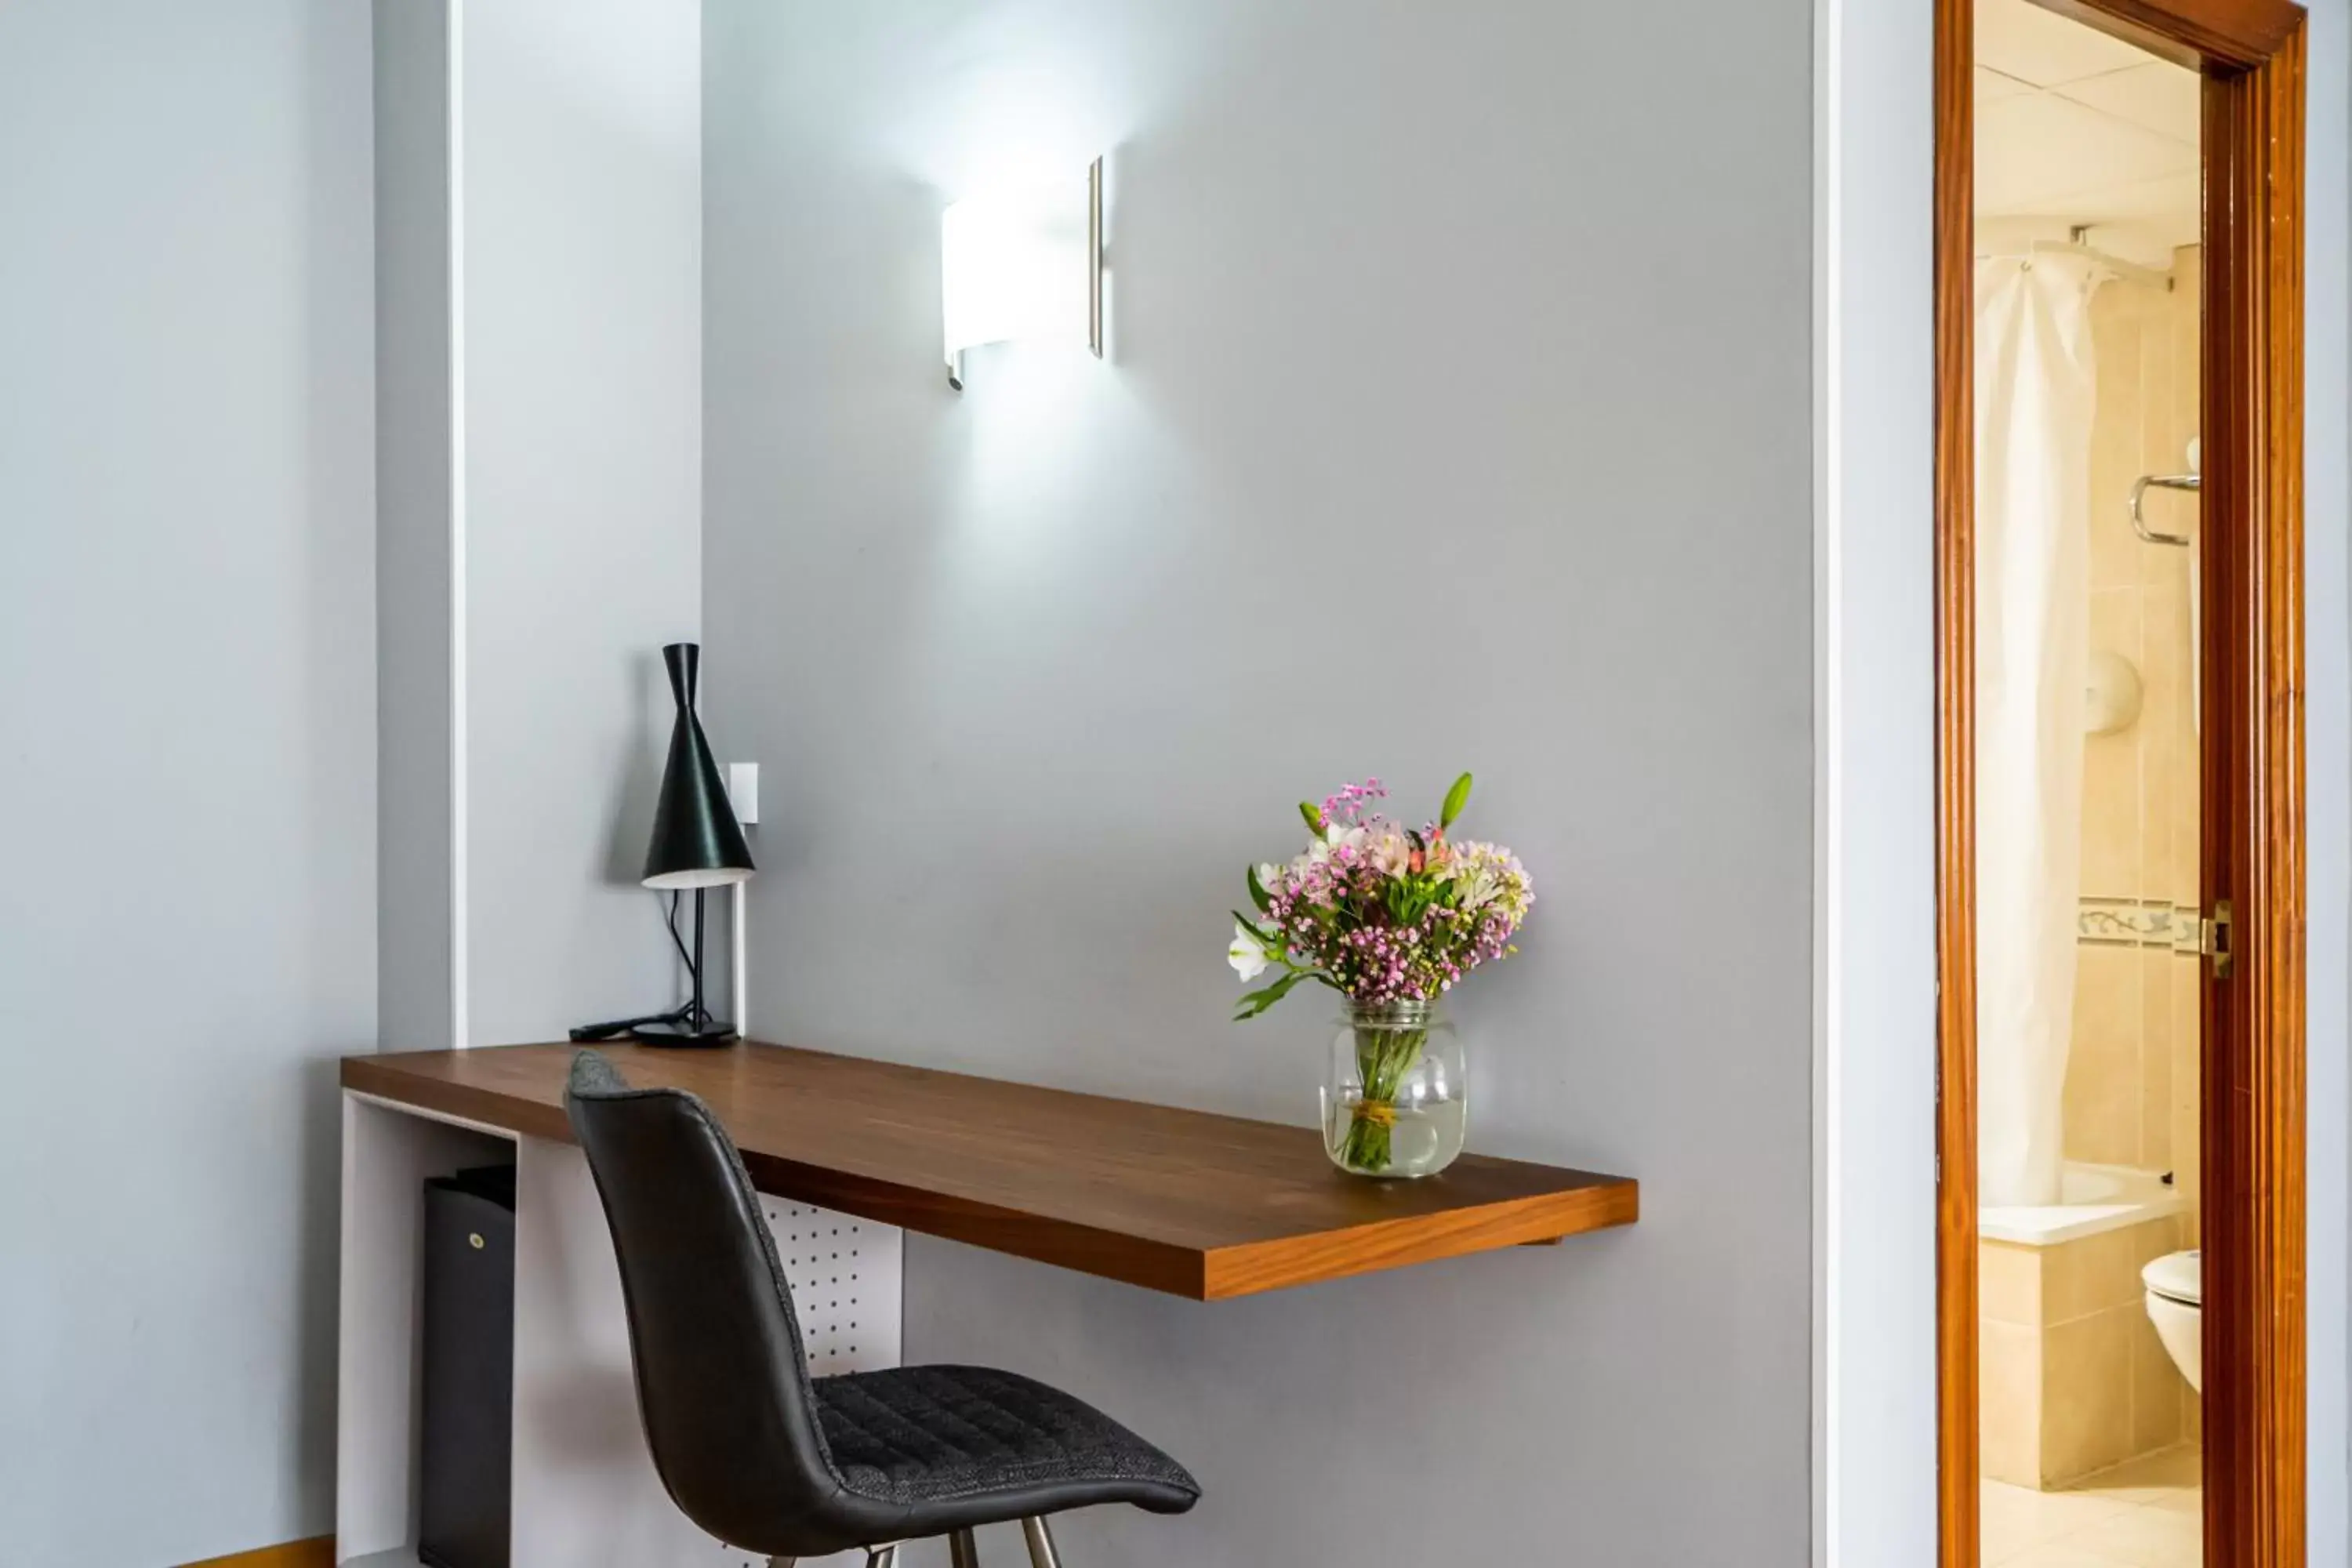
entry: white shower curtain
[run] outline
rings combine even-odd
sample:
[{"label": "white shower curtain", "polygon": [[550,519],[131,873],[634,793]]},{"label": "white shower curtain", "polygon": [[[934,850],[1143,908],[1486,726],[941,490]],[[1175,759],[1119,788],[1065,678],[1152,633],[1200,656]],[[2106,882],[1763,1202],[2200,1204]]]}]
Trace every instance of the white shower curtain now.
[{"label": "white shower curtain", "polygon": [[2084,722],[2088,650],[2090,450],[2095,385],[2088,307],[2095,279],[2080,259],[2049,256],[1979,261],[1976,276],[1976,690],[1978,1063],[1980,1203],[1986,1205],[2055,1204],[2061,1195],[2063,1093],[2072,1022],[2080,880]]}]

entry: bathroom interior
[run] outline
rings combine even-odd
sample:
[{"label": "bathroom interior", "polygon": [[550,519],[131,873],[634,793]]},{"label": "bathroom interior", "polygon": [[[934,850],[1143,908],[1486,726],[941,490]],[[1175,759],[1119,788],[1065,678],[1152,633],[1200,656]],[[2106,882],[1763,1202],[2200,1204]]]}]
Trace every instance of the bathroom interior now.
[{"label": "bathroom interior", "polygon": [[2201,1559],[2199,1279],[2200,1030],[2197,491],[2200,296],[2199,79],[2192,72],[2021,0],[1982,0],[1976,40],[1977,884],[1979,1140],[1979,1427],[1985,1568],[2175,1568]]}]

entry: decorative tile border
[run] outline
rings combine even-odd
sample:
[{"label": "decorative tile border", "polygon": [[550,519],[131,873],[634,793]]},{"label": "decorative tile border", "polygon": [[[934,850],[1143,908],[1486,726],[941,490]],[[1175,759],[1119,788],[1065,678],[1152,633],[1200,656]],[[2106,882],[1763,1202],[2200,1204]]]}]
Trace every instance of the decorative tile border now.
[{"label": "decorative tile border", "polygon": [[2199,948],[2199,912],[2193,908],[2179,906],[2168,900],[2136,900],[2084,897],[2080,901],[2078,919],[2078,942],[2086,944],[2168,949],[2194,953]]}]

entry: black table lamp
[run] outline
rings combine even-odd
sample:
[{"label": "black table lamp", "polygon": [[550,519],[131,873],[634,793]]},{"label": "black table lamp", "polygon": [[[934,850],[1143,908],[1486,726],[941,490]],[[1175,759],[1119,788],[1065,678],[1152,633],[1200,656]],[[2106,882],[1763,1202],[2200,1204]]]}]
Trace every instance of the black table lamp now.
[{"label": "black table lamp", "polygon": [[[677,709],[643,878],[644,886],[672,894],[667,918],[671,936],[688,967],[692,993],[685,1006],[665,1015],[573,1029],[574,1039],[607,1038],[626,1032],[646,1045],[685,1047],[728,1045],[737,1037],[731,1025],[714,1019],[704,1003],[704,898],[708,889],[747,880],[755,869],[746,841],[694,709],[699,647],[689,643],[666,645],[663,654]],[[677,894],[689,890],[695,895],[691,951],[677,928]]]}]

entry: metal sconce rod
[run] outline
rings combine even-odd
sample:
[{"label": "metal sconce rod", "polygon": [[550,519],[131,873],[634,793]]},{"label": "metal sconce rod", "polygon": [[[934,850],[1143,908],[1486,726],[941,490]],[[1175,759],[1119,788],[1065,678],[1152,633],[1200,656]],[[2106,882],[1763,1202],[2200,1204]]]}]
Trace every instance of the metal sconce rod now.
[{"label": "metal sconce rod", "polygon": [[1088,346],[1096,358],[1104,358],[1103,305],[1104,258],[1102,209],[1102,159],[1098,156],[1089,163],[1087,199],[1088,332]]}]

